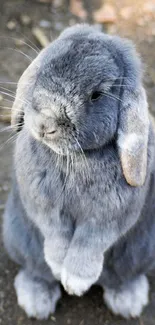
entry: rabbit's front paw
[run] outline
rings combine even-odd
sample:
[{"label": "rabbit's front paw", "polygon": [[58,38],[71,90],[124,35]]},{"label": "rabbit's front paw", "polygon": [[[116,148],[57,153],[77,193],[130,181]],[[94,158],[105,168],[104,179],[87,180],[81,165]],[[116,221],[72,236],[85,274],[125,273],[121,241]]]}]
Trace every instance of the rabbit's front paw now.
[{"label": "rabbit's front paw", "polygon": [[61,278],[62,285],[64,286],[64,289],[69,293],[67,294],[80,296],[82,295],[88,290],[94,281],[93,279],[81,278],[83,277],[78,276],[68,272],[67,269],[63,268]]},{"label": "rabbit's front paw", "polygon": [[50,240],[46,239],[44,243],[44,254],[46,263],[47,263],[51,270],[54,276],[57,280],[61,280],[61,274],[63,262],[64,261],[68,246],[68,243],[65,243],[61,241],[61,238],[58,238],[58,240]]},{"label": "rabbit's front paw", "polygon": [[83,269],[83,266],[80,266],[82,267],[77,269],[81,271],[80,272],[76,272],[70,271],[70,269],[65,266],[63,267],[61,275],[61,282],[65,290],[71,295],[75,295],[80,296],[84,294],[98,279],[102,270],[102,264],[98,264],[98,268],[96,264],[96,267],[95,272],[90,272],[91,269],[91,271],[93,270],[93,266],[91,264],[87,271]]}]

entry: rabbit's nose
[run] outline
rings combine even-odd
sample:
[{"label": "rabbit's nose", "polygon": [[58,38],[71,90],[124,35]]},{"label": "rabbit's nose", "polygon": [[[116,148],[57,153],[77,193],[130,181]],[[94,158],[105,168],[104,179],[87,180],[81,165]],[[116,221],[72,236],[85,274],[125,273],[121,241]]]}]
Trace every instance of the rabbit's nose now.
[{"label": "rabbit's nose", "polygon": [[54,136],[57,132],[57,130],[56,125],[51,126],[53,127],[49,126],[44,125],[46,124],[41,124],[40,127],[40,133],[41,137],[48,136]]}]

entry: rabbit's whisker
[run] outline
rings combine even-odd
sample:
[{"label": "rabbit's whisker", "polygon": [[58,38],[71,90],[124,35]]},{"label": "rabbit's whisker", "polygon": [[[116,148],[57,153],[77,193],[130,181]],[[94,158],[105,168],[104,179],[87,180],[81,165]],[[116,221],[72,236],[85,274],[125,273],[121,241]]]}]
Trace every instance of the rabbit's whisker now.
[{"label": "rabbit's whisker", "polygon": [[75,176],[76,164],[76,155],[74,151],[73,150],[73,154],[72,152],[70,156],[71,160],[71,169],[70,167],[71,172],[70,173],[72,177],[72,181],[74,185]]},{"label": "rabbit's whisker", "polygon": [[12,84],[15,85],[13,84],[17,85],[18,83],[19,82],[6,81],[0,81],[0,84]]},{"label": "rabbit's whisker", "polygon": [[[0,81],[0,84],[5,84],[18,85],[18,82],[6,81]],[[27,82],[20,82],[20,85],[31,85],[31,83]],[[0,85],[0,87],[1,87],[1,86]]]},{"label": "rabbit's whisker", "polygon": [[5,92],[1,90],[0,89],[0,93],[10,97],[14,99],[15,99],[15,95],[13,95],[9,93]]},{"label": "rabbit's whisker", "polygon": [[[3,91],[0,91],[0,93],[8,96],[14,99],[16,99],[24,103],[29,104],[31,103],[27,101],[25,101],[16,96],[14,96],[11,94],[7,93]],[[5,98],[5,100],[6,100],[6,99]]]},{"label": "rabbit's whisker", "polygon": [[83,150],[79,142],[75,136],[75,140],[80,150],[80,155],[83,161],[86,168],[85,170],[86,174],[86,177],[89,182],[90,174],[89,169],[90,169],[87,159]]},{"label": "rabbit's whisker", "polygon": [[70,163],[68,150],[67,149],[66,162],[66,174],[65,179],[63,184],[62,189],[58,197],[57,198],[55,203],[59,200],[65,189],[65,188],[69,174],[69,163]]},{"label": "rabbit's whisker", "polygon": [[75,138],[78,145],[85,160],[86,164],[89,170],[89,165],[87,159],[83,150],[78,140],[76,139],[78,138]]},{"label": "rabbit's whisker", "polygon": [[8,131],[16,129],[16,127],[20,126],[20,123],[14,125],[13,126],[11,125],[8,126],[1,129],[0,128],[0,133],[6,131]]},{"label": "rabbit's whisker", "polygon": [[28,55],[23,52],[23,51],[12,48],[7,47],[6,49],[8,50],[12,50],[23,55],[25,57],[31,62],[33,61],[33,58],[32,58]]},{"label": "rabbit's whisker", "polygon": [[[11,102],[13,105],[14,102],[15,101],[7,98],[6,98],[3,100]],[[0,91],[0,93],[1,93],[1,92]]]},{"label": "rabbit's whisker", "polygon": [[15,91],[13,91],[7,88],[0,86],[0,89],[5,90],[9,92],[14,95],[16,94]]},{"label": "rabbit's whisker", "polygon": [[121,99],[115,96],[110,93],[108,93],[104,91],[102,93],[106,96],[113,99],[117,100],[121,102],[123,102]]},{"label": "rabbit's whisker", "polygon": [[10,114],[0,114],[0,117],[10,117]]},{"label": "rabbit's whisker", "polygon": [[34,42],[31,41],[27,36],[20,32],[21,36],[22,36],[29,41],[30,44],[35,47],[39,54],[40,50],[41,51]]},{"label": "rabbit's whisker", "polygon": [[[57,159],[56,158],[55,172],[56,177],[55,182],[56,185],[58,180],[59,179],[60,173],[60,171],[62,167],[62,159],[61,155],[56,155]],[[58,170],[58,175],[57,173]]]},{"label": "rabbit's whisker", "polygon": [[4,147],[5,146],[10,143],[14,141],[12,140],[16,140],[17,134],[15,134],[12,136],[3,143],[0,147],[0,152]]},{"label": "rabbit's whisker", "polygon": [[[4,109],[5,110],[9,110],[11,113],[12,107],[0,106],[0,108]],[[23,113],[23,111],[19,109],[13,109],[13,111],[15,111]]]},{"label": "rabbit's whisker", "polygon": [[[38,50],[38,51],[33,47],[29,44],[23,40],[20,39],[20,41],[22,44],[27,46],[33,50],[36,54],[39,54],[40,50],[36,47]],[[19,39],[14,37],[10,37],[0,36],[0,38],[8,39],[11,40],[9,39],[16,41],[18,41]],[[35,46],[35,44],[34,44],[29,40],[30,43]],[[26,38],[26,36],[23,37]]]}]

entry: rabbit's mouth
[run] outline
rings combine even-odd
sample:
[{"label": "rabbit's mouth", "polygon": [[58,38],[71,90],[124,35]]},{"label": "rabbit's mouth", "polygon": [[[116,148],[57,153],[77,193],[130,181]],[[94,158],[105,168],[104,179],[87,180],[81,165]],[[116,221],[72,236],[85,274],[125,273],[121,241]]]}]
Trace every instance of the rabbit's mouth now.
[{"label": "rabbit's mouth", "polygon": [[62,155],[68,155],[76,152],[79,151],[80,145],[78,141],[75,137],[71,137],[68,139],[67,139],[60,137],[59,139],[55,137],[55,140],[52,135],[52,138],[50,133],[44,134],[44,135],[39,132],[36,131],[38,130],[32,129],[31,128],[31,133],[34,138],[50,148],[53,151],[57,154]]},{"label": "rabbit's mouth", "polygon": [[75,126],[68,126],[68,128],[63,127],[63,126],[58,128],[53,125],[55,124],[49,124],[49,128],[45,127],[45,124],[41,124],[37,123],[37,119],[32,116],[30,120],[30,115],[26,117],[25,122],[25,126],[30,134],[38,141],[49,147],[51,150],[58,154],[63,155],[67,155],[72,153],[78,151],[80,145],[77,138],[77,133],[74,127]]},{"label": "rabbit's mouth", "polygon": [[48,138],[44,137],[43,139],[42,137],[42,142],[49,147],[57,154],[65,156],[72,154],[78,151],[79,149],[77,143],[74,141],[70,141],[63,139],[62,139],[58,141],[54,141]]}]

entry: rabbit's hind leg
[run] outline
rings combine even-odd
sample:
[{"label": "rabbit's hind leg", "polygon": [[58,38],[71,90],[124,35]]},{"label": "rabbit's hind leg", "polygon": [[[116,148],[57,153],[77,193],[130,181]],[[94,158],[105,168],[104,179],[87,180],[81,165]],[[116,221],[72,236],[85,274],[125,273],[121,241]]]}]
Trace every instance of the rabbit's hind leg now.
[{"label": "rabbit's hind leg", "polygon": [[40,319],[47,319],[49,315],[55,311],[56,305],[61,295],[60,286],[56,279],[54,277],[44,258],[43,246],[44,240],[41,234],[32,222],[28,219],[19,197],[15,191],[10,196],[6,206],[3,223],[3,237],[6,250],[12,259],[21,266],[22,270],[16,276],[14,284],[17,296],[18,304],[24,309],[28,316]]},{"label": "rabbit's hind leg", "polygon": [[125,284],[121,287],[118,289],[110,289],[105,287],[104,296],[105,303],[106,303],[109,308],[114,314],[122,316],[126,318],[135,317],[141,316],[140,315],[144,307],[148,304],[149,284],[146,276],[144,275],[139,275],[133,280]]},{"label": "rabbit's hind leg", "polygon": [[50,314],[55,312],[56,305],[61,296],[61,293],[60,288],[58,283],[49,284],[49,283],[44,281],[44,280],[37,278],[33,278],[30,273],[29,273],[25,270],[21,270],[16,277],[14,283],[15,288],[17,296],[18,304],[21,308],[23,308],[26,313],[28,317],[33,317],[42,320],[42,319],[46,319],[48,318]]}]

